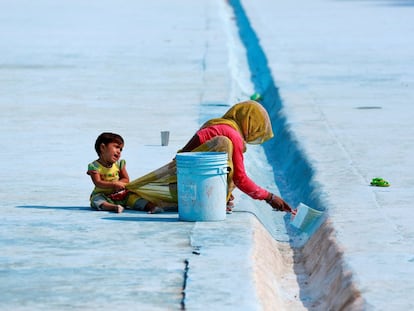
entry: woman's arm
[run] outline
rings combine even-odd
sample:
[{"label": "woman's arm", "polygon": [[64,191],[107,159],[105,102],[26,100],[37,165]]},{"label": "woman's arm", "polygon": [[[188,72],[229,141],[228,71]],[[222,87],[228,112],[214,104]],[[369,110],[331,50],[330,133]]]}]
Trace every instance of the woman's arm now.
[{"label": "woman's arm", "polygon": [[238,147],[234,146],[233,157],[233,170],[234,168],[233,177],[233,181],[236,186],[242,191],[254,199],[260,200],[264,200],[269,197],[269,192],[263,188],[259,186],[252,180],[248,177],[245,170],[243,153],[242,151],[243,147]]}]

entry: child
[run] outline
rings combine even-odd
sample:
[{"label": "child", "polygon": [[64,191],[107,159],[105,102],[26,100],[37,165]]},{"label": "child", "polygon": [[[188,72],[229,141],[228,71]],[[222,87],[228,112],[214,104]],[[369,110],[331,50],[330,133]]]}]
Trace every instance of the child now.
[{"label": "child", "polygon": [[121,159],[121,155],[124,145],[124,140],[120,135],[106,132],[99,135],[95,143],[95,149],[99,157],[98,159],[88,165],[87,175],[90,175],[95,187],[90,197],[91,208],[101,211],[112,211],[118,213],[122,213],[125,206],[130,206],[130,208],[143,211],[144,210],[152,213],[156,210],[156,206],[132,193],[130,195],[124,186],[129,182],[129,177],[126,168],[126,164],[125,160]]}]

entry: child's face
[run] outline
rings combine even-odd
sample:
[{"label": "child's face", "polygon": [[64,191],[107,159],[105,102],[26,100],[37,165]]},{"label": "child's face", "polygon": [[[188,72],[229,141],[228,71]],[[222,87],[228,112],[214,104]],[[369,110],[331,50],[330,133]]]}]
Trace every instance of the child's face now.
[{"label": "child's face", "polygon": [[105,144],[101,144],[101,151],[100,158],[106,162],[107,163],[114,163],[119,160],[121,156],[122,150],[124,146],[125,145],[114,142],[111,142],[113,143]]}]

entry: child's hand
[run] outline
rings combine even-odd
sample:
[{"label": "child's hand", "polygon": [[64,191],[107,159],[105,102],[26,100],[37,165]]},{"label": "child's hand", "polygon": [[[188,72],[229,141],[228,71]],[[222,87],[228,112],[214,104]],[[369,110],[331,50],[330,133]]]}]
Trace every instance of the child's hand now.
[{"label": "child's hand", "polygon": [[125,199],[127,196],[129,192],[125,189],[118,191],[108,195],[108,199],[109,198],[112,200],[120,201]]},{"label": "child's hand", "polygon": [[125,189],[125,185],[127,184],[119,181],[116,182],[114,182],[114,186],[113,187],[116,192],[121,190]]}]

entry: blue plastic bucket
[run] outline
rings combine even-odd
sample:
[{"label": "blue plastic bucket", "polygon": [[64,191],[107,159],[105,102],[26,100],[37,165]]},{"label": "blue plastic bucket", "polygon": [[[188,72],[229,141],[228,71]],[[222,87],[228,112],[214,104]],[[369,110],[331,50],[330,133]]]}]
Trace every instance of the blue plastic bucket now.
[{"label": "blue plastic bucket", "polygon": [[188,152],[177,154],[176,158],[177,170],[177,181],[178,205],[179,219],[185,221],[220,221],[226,218],[227,175],[228,165],[227,161],[228,157],[226,152]]}]

